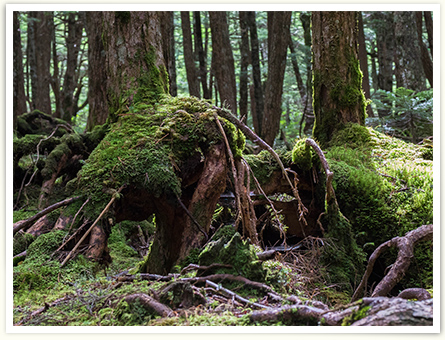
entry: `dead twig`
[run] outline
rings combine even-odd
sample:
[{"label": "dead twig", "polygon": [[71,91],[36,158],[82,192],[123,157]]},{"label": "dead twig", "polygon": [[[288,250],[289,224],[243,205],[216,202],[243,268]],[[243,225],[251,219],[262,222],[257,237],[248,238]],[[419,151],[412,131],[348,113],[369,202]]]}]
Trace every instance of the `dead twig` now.
[{"label": "dead twig", "polygon": [[223,287],[209,280],[205,280],[206,284],[215,289],[219,292],[222,292],[229,295],[237,300],[242,302],[253,307],[264,309],[269,309],[270,307],[263,305],[258,303],[252,302],[244,298],[230,290]]},{"label": "dead twig", "polygon": [[96,225],[111,206],[121,191],[125,186],[126,185],[123,185],[114,193],[110,201],[95,221],[91,226],[85,233],[79,241],[75,246],[70,252],[64,260],[61,265],[62,268],[85,239],[91,231]]}]

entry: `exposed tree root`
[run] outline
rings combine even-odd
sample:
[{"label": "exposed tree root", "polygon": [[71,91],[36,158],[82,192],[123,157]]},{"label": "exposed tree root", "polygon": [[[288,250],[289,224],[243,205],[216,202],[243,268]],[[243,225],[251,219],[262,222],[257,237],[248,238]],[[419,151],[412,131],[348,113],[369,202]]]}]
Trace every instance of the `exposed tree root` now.
[{"label": "exposed tree root", "polygon": [[414,256],[414,248],[417,243],[421,241],[432,240],[433,236],[433,224],[428,225],[424,225],[416,229],[409,232],[404,237],[396,237],[380,245],[370,256],[366,270],[362,280],[353,295],[352,301],[355,301],[362,297],[366,294],[367,281],[372,272],[376,260],[383,252],[392,247],[395,247],[399,249],[397,259],[386,276],[381,280],[374,290],[371,296],[373,297],[382,296],[387,296],[394,287],[404,276],[409,267],[411,260]]},{"label": "exposed tree root", "polygon": [[19,221],[13,224],[13,234],[17,233],[20,229],[21,230],[25,229],[29,227],[36,221],[42,217],[48,214],[54,210],[63,206],[64,206],[68,205],[81,198],[83,196],[78,196],[70,198],[69,198],[54,204],[46,208],[35,215],[25,220]]}]

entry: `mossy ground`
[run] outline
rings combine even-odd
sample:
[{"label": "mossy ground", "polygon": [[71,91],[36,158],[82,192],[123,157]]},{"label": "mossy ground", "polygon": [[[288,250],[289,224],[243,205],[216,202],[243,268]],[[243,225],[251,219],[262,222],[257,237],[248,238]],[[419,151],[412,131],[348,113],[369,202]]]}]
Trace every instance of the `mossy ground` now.
[{"label": "mossy ground", "polygon": [[[334,174],[334,187],[341,212],[345,215],[351,223],[356,242],[369,254],[382,243],[396,236],[404,236],[407,232],[425,224],[433,223],[433,161],[423,157],[425,147],[405,142],[378,132],[372,129],[352,123],[334,137],[326,154],[327,159]],[[413,265],[418,269],[409,272],[405,278],[403,284],[430,288],[432,284],[432,250],[428,245],[418,247]]]}]

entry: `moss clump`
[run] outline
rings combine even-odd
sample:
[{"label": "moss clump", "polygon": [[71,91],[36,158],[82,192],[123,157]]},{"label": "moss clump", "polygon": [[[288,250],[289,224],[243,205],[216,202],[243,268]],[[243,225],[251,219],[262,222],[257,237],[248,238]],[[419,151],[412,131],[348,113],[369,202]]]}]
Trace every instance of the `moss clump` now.
[{"label": "moss clump", "polygon": [[341,146],[356,149],[354,148],[359,148],[363,149],[371,146],[371,137],[369,128],[360,125],[355,123],[347,123],[344,128],[340,130],[334,135],[329,144],[331,146]]},{"label": "moss clump", "polygon": [[311,147],[306,144],[305,139],[301,139],[297,140],[292,150],[292,162],[298,165],[301,170],[309,170],[311,169],[313,164],[312,162],[312,158]]},{"label": "moss clump", "polygon": [[13,256],[14,256],[26,250],[31,243],[35,240],[35,236],[32,235],[28,233],[19,232],[14,235],[13,246]]},{"label": "moss clump", "polygon": [[365,306],[359,308],[350,315],[345,317],[343,320],[341,325],[344,326],[349,326],[353,324],[354,322],[362,319],[367,316],[368,316],[369,311],[371,308],[371,306]]},{"label": "moss clump", "polygon": [[[255,155],[245,155],[244,158],[246,160],[260,184],[267,183],[269,180],[271,175],[276,171],[281,171],[280,167],[273,156],[267,151],[263,150],[259,154]],[[290,164],[292,159],[292,151],[285,151],[279,148],[276,152],[284,164]]]},{"label": "moss clump", "polygon": [[[154,105],[139,104],[134,107],[134,112],[120,117],[118,121],[110,126],[110,130],[106,136],[91,154],[78,176],[77,186],[83,193],[88,192],[92,199],[92,206],[97,208],[92,214],[97,215],[110,198],[105,192],[117,189],[124,184],[132,185],[145,190],[158,197],[164,194],[181,195],[181,168],[191,159],[201,159],[209,146],[221,141],[222,137],[214,121],[214,112],[205,101],[193,97],[183,98],[174,98],[166,96],[158,104]],[[223,122],[233,153],[240,155],[244,146],[244,136],[235,130],[230,122]]]},{"label": "moss clump", "polygon": [[227,242],[227,238],[223,237],[216,241],[211,241],[208,244],[199,256],[199,264],[204,265],[209,265],[214,263],[227,264],[232,265],[234,268],[222,268],[217,270],[217,272],[228,273],[236,275],[241,275],[249,279],[256,281],[264,281],[265,273],[261,263],[258,259],[253,247],[250,246],[247,241],[242,240],[240,235],[237,231]]},{"label": "moss clump", "polygon": [[60,283],[67,282],[78,282],[83,278],[87,278],[93,275],[93,263],[86,261],[82,255],[68,262],[64,268],[60,268],[60,263],[53,254],[56,249],[61,245],[66,234],[64,231],[56,230],[39,236],[35,241],[31,243],[27,250],[27,255],[25,260],[13,268],[13,284],[15,293],[21,294],[20,291],[25,290],[43,291]]}]

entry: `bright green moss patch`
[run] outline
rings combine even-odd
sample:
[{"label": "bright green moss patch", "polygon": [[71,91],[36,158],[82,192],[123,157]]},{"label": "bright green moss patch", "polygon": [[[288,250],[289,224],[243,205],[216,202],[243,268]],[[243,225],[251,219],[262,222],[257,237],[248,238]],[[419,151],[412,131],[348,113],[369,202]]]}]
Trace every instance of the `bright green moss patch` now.
[{"label": "bright green moss patch", "polygon": [[299,139],[301,140],[297,140],[292,150],[292,162],[298,164],[301,169],[304,170],[309,170],[312,166],[312,160],[311,147],[309,146],[305,143],[305,139]]}]

